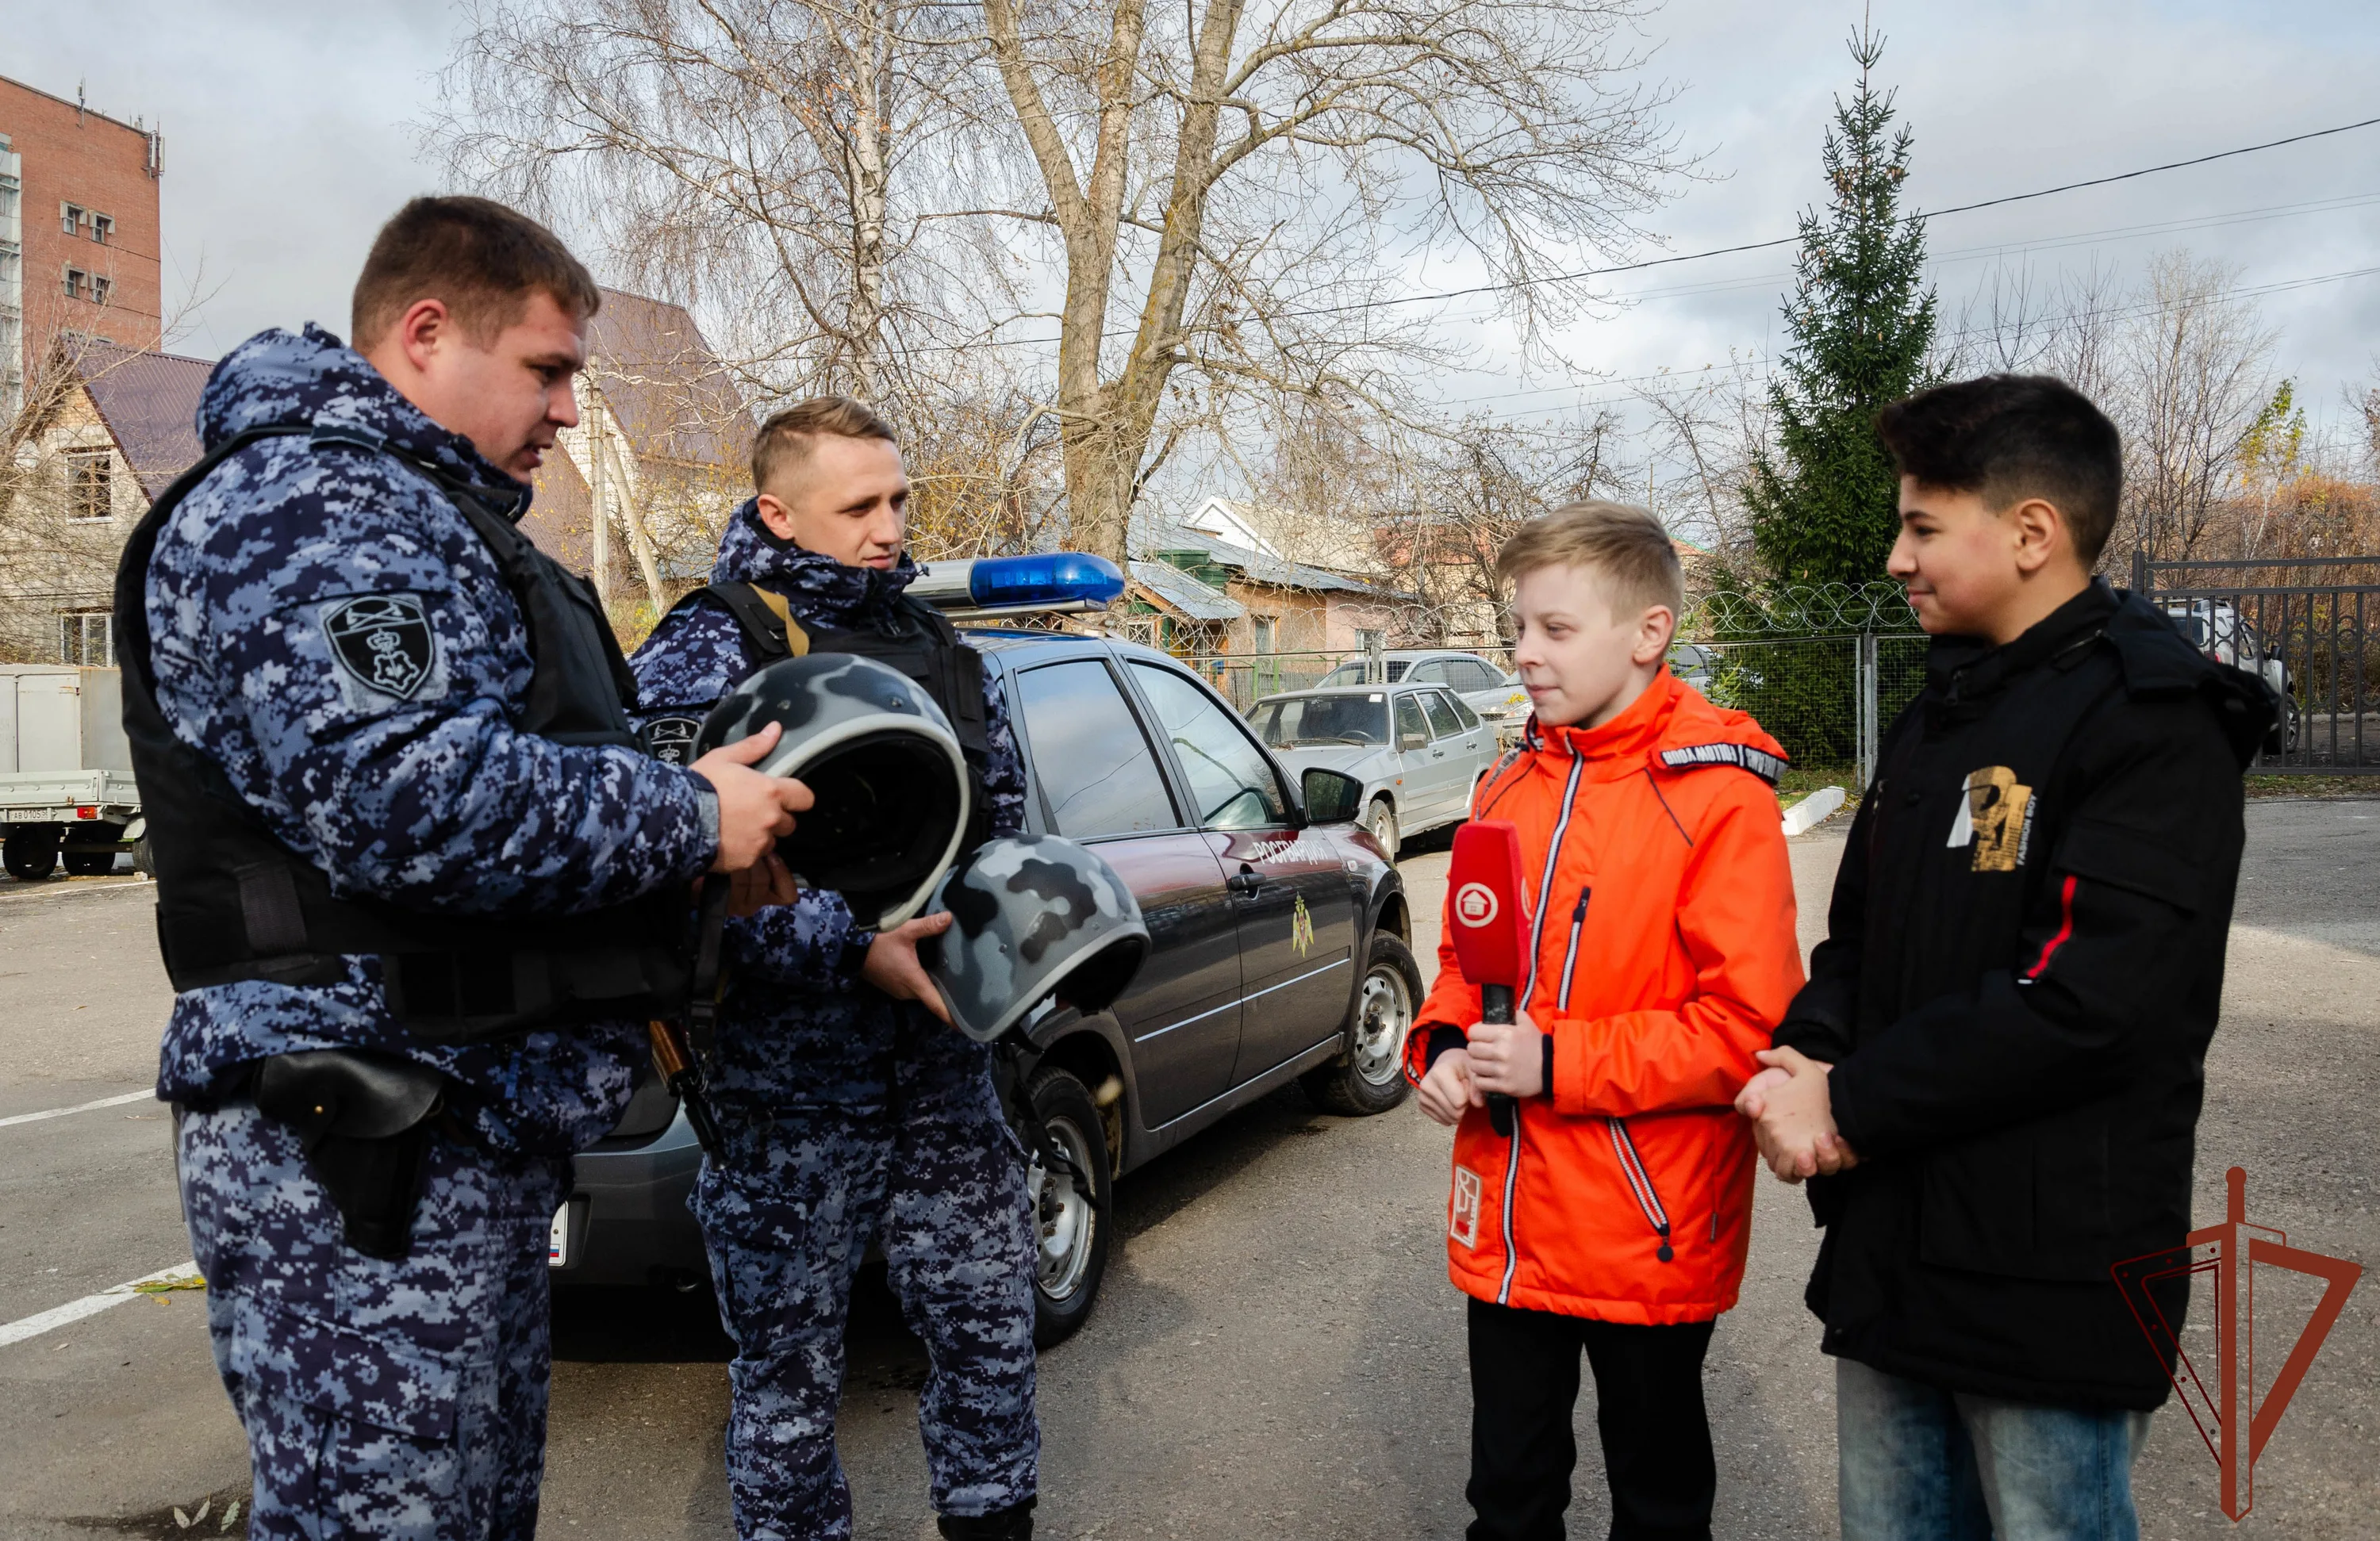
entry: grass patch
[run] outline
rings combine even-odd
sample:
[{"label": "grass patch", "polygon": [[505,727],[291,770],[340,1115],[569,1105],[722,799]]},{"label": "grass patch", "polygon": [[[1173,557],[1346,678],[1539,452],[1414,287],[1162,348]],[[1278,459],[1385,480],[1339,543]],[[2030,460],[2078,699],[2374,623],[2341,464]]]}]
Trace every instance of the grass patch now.
[{"label": "grass patch", "polygon": [[2252,775],[2242,778],[2248,798],[2380,797],[2380,775]]}]

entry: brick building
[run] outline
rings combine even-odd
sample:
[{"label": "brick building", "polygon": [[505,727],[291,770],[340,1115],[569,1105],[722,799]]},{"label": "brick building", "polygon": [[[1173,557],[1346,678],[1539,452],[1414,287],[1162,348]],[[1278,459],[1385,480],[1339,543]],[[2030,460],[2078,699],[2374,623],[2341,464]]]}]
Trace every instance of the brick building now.
[{"label": "brick building", "polygon": [[159,180],[162,171],[162,136],[6,78],[0,79],[0,424],[12,420],[61,332],[102,337],[135,349],[156,350],[163,341],[162,255]]}]

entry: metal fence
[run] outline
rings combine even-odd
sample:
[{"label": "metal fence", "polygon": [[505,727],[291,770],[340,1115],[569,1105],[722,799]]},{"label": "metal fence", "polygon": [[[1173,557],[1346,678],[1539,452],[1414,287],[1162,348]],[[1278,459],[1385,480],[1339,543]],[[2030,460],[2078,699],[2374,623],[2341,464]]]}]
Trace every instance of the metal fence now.
[{"label": "metal fence", "polygon": [[2265,560],[2151,560],[2135,556],[2132,588],[2168,613],[2203,651],[2265,679],[2283,700],[2283,716],[2251,769],[2257,773],[2342,775],[2380,773],[2380,555]]},{"label": "metal fence", "polygon": [[1873,779],[1882,730],[1914,698],[1923,685],[1926,638],[1921,634],[1867,632],[1847,635],[1682,643],[1672,650],[1671,669],[1717,704],[1748,711],[1782,745],[1796,770],[1846,773],[1862,788]]}]

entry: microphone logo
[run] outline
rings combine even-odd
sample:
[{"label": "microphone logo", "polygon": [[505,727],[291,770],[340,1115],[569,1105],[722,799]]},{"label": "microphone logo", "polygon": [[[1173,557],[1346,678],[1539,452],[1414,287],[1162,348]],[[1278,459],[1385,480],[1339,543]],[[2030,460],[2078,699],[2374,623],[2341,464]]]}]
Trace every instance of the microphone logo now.
[{"label": "microphone logo", "polygon": [[1500,910],[1498,898],[1490,887],[1483,882],[1473,881],[1463,884],[1456,892],[1453,906],[1456,917],[1461,924],[1473,928],[1484,927],[1494,921]]}]

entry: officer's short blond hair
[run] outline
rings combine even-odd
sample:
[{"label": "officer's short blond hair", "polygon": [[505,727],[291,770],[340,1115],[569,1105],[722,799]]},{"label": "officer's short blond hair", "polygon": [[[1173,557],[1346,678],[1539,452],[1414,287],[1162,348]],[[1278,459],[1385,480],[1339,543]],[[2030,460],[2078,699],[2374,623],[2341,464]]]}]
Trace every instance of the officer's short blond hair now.
[{"label": "officer's short blond hair", "polygon": [[891,425],[866,405],[846,396],[828,395],[809,399],[774,413],[765,420],[755,438],[752,455],[752,471],[756,491],[782,492],[781,482],[809,458],[819,436],[879,440],[897,445],[897,438]]},{"label": "officer's short blond hair", "polygon": [[1674,617],[1683,611],[1683,576],[1674,543],[1658,518],[1643,507],[1598,500],[1571,503],[1524,525],[1503,546],[1496,561],[1499,577],[1511,584],[1528,573],[1553,566],[1581,566],[1593,570],[1603,581],[1617,620],[1656,606],[1666,606]]}]

